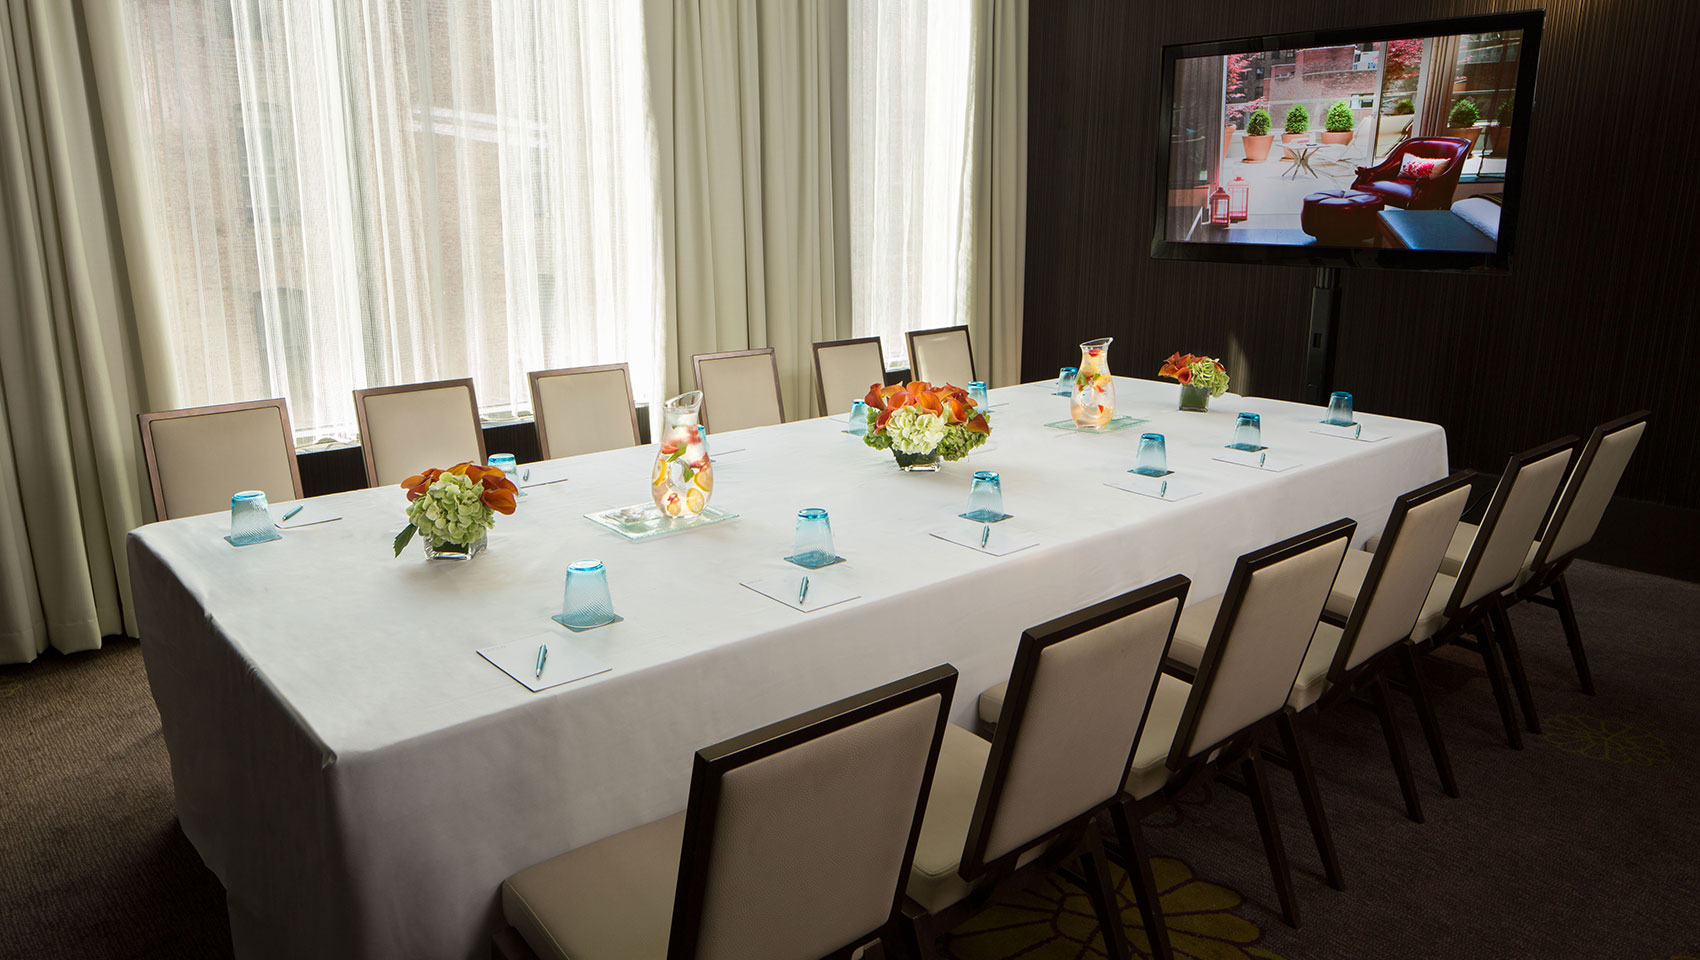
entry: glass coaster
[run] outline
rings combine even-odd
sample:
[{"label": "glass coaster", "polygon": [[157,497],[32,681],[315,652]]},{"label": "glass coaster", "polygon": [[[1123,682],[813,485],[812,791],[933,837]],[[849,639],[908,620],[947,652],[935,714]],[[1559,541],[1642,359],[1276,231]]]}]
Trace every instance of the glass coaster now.
[{"label": "glass coaster", "polygon": [[818,569],[836,564],[844,561],[845,557],[818,552],[812,554],[788,556],[783,558],[788,562],[810,569]]},{"label": "glass coaster", "polygon": [[239,547],[274,541],[283,539],[281,535],[271,531],[262,531],[261,533],[248,535],[235,539],[228,535],[222,538],[233,546]]},{"label": "glass coaster", "polygon": [[1230,449],[1247,452],[1260,452],[1268,449],[1267,445],[1258,445],[1232,443],[1225,445],[1225,449]]},{"label": "glass coaster", "polygon": [[605,623],[588,626],[577,626],[567,623],[563,618],[563,614],[555,614],[550,618],[554,621],[570,630],[577,632],[583,632],[623,621],[623,617],[617,614],[610,620]]},{"label": "glass coaster", "polygon": [[1318,422],[1322,424],[1334,426],[1348,427],[1357,425],[1357,421],[1343,421],[1326,418]]},{"label": "glass coaster", "polygon": [[583,515],[586,519],[605,527],[631,540],[647,540],[734,519],[739,515],[710,505],[697,518],[667,518],[652,502]]},{"label": "glass coaster", "polygon": [[1110,422],[1100,427],[1082,427],[1077,425],[1071,420],[1063,420],[1044,424],[1047,427],[1077,432],[1090,433],[1103,433],[1119,431],[1151,421],[1138,418],[1130,416],[1114,417]]},{"label": "glass coaster", "polygon": [[1130,473],[1142,476],[1154,478],[1161,478],[1173,475],[1175,471],[1169,470],[1158,471],[1150,468],[1135,468],[1126,471]]},{"label": "glass coaster", "polygon": [[959,517],[982,523],[995,523],[1012,517],[1013,515],[1005,513],[983,510],[978,510],[971,512],[959,514]]}]

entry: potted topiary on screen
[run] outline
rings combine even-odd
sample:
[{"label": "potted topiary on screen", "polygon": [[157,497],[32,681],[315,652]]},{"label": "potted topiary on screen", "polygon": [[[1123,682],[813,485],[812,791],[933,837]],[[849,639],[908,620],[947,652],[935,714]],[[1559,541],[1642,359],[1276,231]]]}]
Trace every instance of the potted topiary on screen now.
[{"label": "potted topiary on screen", "polygon": [[1347,144],[1351,142],[1354,126],[1354,117],[1351,110],[1344,101],[1339,101],[1329,108],[1325,116],[1324,125],[1325,129],[1318,139],[1324,144]]},{"label": "potted topiary on screen", "polygon": [[1453,105],[1449,114],[1447,136],[1468,139],[1473,150],[1480,129],[1474,126],[1480,119],[1479,110],[1471,98],[1463,98]]},{"label": "potted topiary on screen", "polygon": [[1309,138],[1309,118],[1308,113],[1302,104],[1295,104],[1287,113],[1284,120],[1283,142],[1288,143],[1304,141]]},{"label": "potted topiary on screen", "polygon": [[1267,159],[1274,136],[1270,135],[1271,117],[1266,109],[1258,108],[1248,118],[1245,134],[1242,139],[1246,162],[1261,162]]},{"label": "potted topiary on screen", "polygon": [[1503,154],[1509,150],[1513,115],[1514,111],[1514,100],[1506,99],[1499,107],[1496,114],[1497,125],[1492,132],[1492,148],[1496,154]]}]

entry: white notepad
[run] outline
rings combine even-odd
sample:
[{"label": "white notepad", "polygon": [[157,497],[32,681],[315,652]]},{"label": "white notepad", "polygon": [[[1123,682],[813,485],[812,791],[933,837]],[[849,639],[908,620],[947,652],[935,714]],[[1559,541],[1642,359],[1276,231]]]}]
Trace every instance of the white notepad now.
[{"label": "white notepad", "polygon": [[1310,431],[1320,435],[1363,442],[1376,442],[1389,438],[1389,434],[1363,429],[1362,423],[1349,426],[1322,424]]},{"label": "white notepad", "polygon": [[[477,650],[480,656],[534,692],[606,672],[611,668],[578,649],[571,637],[562,635],[563,632],[545,633]],[[547,644],[548,651],[541,677],[536,675],[538,647]]]},{"label": "white notepad", "polygon": [[[800,569],[798,573],[786,573],[747,582],[740,582],[742,586],[799,611],[810,612],[858,598],[859,594],[834,583],[817,572],[811,572]],[[798,599],[804,577],[809,578],[809,586],[803,601],[799,604]]]},{"label": "white notepad", "polygon": [[[1035,546],[1040,542],[1027,535],[1017,527],[1012,527],[1008,521],[986,525],[966,521],[941,529],[930,531],[931,536],[993,556],[1003,556]],[[986,526],[991,529],[984,545],[980,544]]]},{"label": "white notepad", "polygon": [[1164,478],[1156,478],[1130,474],[1124,477],[1107,481],[1106,485],[1129,492],[1152,498],[1171,502],[1186,499],[1203,492],[1198,486],[1172,476]]},{"label": "white notepad", "polygon": [[1301,463],[1266,451],[1255,452],[1251,451],[1226,450],[1213,458],[1217,461],[1259,469],[1269,472],[1281,472],[1302,465]]},{"label": "white notepad", "polygon": [[342,516],[321,503],[298,502],[273,505],[271,509],[275,516],[282,517],[298,506],[302,507],[301,511],[287,520],[280,519],[274,524],[277,528],[286,530],[340,520]]},{"label": "white notepad", "polygon": [[519,469],[517,477],[510,477],[521,489],[556,484],[568,480],[564,464],[555,463],[553,464],[540,464],[522,465]]}]

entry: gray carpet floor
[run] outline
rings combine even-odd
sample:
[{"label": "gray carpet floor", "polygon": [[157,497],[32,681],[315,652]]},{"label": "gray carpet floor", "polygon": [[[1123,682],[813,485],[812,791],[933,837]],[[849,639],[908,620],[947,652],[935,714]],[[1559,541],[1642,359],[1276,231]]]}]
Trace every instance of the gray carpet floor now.
[{"label": "gray carpet floor", "polygon": [[[1203,786],[1145,822],[1172,931],[1181,956],[1206,960],[1329,958],[1563,958],[1669,960],[1700,958],[1700,771],[1694,765],[1700,714],[1700,586],[1609,567],[1578,564],[1570,576],[1600,695],[1580,694],[1555,614],[1541,607],[1521,607],[1512,615],[1546,730],[1518,753],[1507,749],[1480,663],[1462,650],[1431,659],[1427,674],[1464,796],[1443,797],[1407,702],[1397,697],[1428,820],[1420,825],[1407,821],[1373,714],[1347,706],[1317,716],[1304,727],[1346,874],[1346,891],[1327,888],[1290,777],[1270,768],[1305,922],[1297,932],[1281,923],[1248,801],[1225,786]],[[136,643],[121,640],[102,651],[0,669],[0,957],[223,957],[230,953],[222,890],[176,825],[168,760]],[[1064,883],[1048,882],[1008,897],[952,934],[945,947],[958,960],[1042,960],[1103,956],[1085,898]],[[1127,898],[1124,915],[1137,927],[1138,913]]]}]

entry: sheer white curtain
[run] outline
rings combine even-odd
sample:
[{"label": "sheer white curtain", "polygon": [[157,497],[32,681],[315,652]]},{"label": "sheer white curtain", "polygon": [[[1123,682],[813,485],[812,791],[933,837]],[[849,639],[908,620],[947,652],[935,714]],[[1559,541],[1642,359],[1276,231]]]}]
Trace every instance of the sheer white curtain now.
[{"label": "sheer white curtain", "polygon": [[352,388],[472,375],[487,416],[509,416],[529,409],[526,371],[567,365],[628,361],[641,400],[658,392],[663,311],[655,182],[655,135],[648,115],[642,9],[622,0],[138,0],[125,6],[137,112],[155,181],[149,214],[160,227],[174,394],[186,405],[285,395],[302,439],[353,437]]},{"label": "sheer white curtain", "polygon": [[903,331],[968,323],[971,297],[975,164],[975,79],[976,32],[982,18],[978,1],[915,3],[910,0],[848,0],[849,154],[852,304],[856,336],[880,335],[888,363],[908,363]]}]

